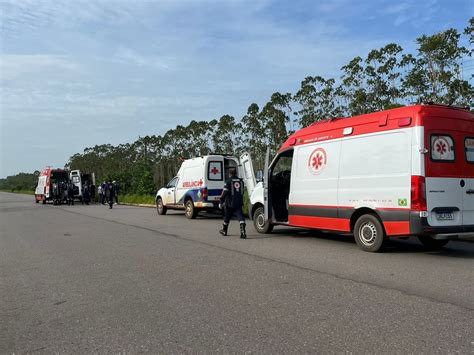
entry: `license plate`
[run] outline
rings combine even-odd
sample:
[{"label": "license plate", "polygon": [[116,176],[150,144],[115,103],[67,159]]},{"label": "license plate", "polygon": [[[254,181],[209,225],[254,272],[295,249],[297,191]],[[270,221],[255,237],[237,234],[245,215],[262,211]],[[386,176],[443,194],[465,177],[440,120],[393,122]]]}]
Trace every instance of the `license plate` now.
[{"label": "license plate", "polygon": [[436,216],[437,219],[440,220],[453,220],[454,218],[454,214],[452,213],[437,213]]}]

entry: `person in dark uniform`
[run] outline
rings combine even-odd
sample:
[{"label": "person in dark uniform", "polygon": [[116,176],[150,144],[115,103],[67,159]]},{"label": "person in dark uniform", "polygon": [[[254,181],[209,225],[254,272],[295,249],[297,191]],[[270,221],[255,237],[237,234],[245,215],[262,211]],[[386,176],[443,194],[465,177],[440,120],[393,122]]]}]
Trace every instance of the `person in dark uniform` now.
[{"label": "person in dark uniform", "polygon": [[90,189],[88,181],[86,181],[85,185],[84,185],[82,194],[83,196],[82,200],[82,204],[84,204],[89,205],[90,199]]},{"label": "person in dark uniform", "polygon": [[118,204],[118,197],[120,190],[120,186],[119,182],[115,181],[112,182],[112,183],[114,187],[115,195],[115,204]]},{"label": "person in dark uniform", "polygon": [[109,206],[109,209],[113,209],[112,208],[114,202],[115,192],[115,188],[111,181],[108,181],[106,185],[105,195],[106,195]]},{"label": "person in dark uniform", "polygon": [[61,181],[60,184],[60,196],[61,202],[58,204],[67,204],[67,195],[68,183],[65,181]]},{"label": "person in dark uniform", "polygon": [[67,204],[70,205],[74,205],[74,186],[75,186],[71,180],[67,185]]},{"label": "person in dark uniform", "polygon": [[242,210],[243,204],[243,197],[244,185],[242,180],[237,177],[236,170],[235,168],[229,168],[229,179],[226,180],[224,188],[220,198],[220,208],[224,207],[224,217],[223,228],[219,231],[223,236],[227,236],[227,233],[230,220],[235,213],[240,223],[240,238],[245,239],[246,237],[246,225]]},{"label": "person in dark uniform", "polygon": [[90,192],[91,202],[93,203],[97,202],[95,201],[96,197],[96,187],[93,183],[90,187]]}]

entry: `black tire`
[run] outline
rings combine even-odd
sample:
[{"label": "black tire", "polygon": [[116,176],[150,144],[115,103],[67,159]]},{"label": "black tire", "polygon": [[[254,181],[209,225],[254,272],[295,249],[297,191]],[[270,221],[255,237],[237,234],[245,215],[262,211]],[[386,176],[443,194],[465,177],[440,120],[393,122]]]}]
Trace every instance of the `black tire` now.
[{"label": "black tire", "polygon": [[255,211],[252,217],[254,227],[256,231],[263,234],[267,234],[272,232],[274,226],[268,221],[265,222],[264,217],[264,208],[262,207],[258,207]]},{"label": "black tire", "polygon": [[185,214],[186,218],[191,219],[195,219],[198,213],[198,211],[194,206],[192,199],[187,199],[185,202]]},{"label": "black tire", "polygon": [[167,212],[167,207],[163,205],[163,202],[161,198],[162,197],[158,197],[156,201],[157,211],[158,215],[165,215]]},{"label": "black tire", "polygon": [[35,203],[38,204],[39,202],[39,201],[35,196]]},{"label": "black tire", "polygon": [[420,236],[418,237],[419,241],[423,244],[423,246],[431,250],[436,250],[440,249],[446,245],[449,241],[448,239],[437,240],[430,236]]},{"label": "black tire", "polygon": [[46,198],[43,198],[42,200],[42,204],[46,204]]},{"label": "black tire", "polygon": [[357,244],[362,250],[369,252],[377,252],[382,251],[386,243],[387,239],[384,229],[381,223],[377,217],[370,214],[366,214],[359,217],[355,224],[354,231],[354,237]]}]

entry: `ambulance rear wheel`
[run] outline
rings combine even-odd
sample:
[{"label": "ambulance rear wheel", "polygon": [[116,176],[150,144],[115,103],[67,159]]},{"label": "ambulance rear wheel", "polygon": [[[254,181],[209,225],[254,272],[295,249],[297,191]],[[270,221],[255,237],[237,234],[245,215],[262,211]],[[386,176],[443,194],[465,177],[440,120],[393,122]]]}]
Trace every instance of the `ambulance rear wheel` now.
[{"label": "ambulance rear wheel", "polygon": [[440,249],[448,243],[449,241],[448,239],[438,240],[430,236],[419,236],[418,238],[423,245],[425,247],[431,250],[435,250]]},{"label": "ambulance rear wheel", "polygon": [[370,252],[375,252],[382,251],[386,243],[387,239],[384,229],[381,223],[377,217],[371,214],[363,215],[356,221],[354,229],[354,237],[357,244],[362,250]]},{"label": "ambulance rear wheel", "polygon": [[46,204],[46,198],[43,198],[42,200],[42,204]]},{"label": "ambulance rear wheel", "polygon": [[264,208],[262,207],[258,207],[254,213],[253,216],[253,221],[254,227],[257,231],[258,232],[264,234],[273,232],[272,231],[274,226],[268,221],[265,222]]},{"label": "ambulance rear wheel", "polygon": [[157,211],[158,215],[165,215],[167,213],[167,209],[164,205],[162,200],[161,197],[158,197],[156,201]]},{"label": "ambulance rear wheel", "polygon": [[191,199],[187,199],[185,203],[185,214],[188,219],[192,219],[196,218],[198,212],[194,205],[193,201]]}]

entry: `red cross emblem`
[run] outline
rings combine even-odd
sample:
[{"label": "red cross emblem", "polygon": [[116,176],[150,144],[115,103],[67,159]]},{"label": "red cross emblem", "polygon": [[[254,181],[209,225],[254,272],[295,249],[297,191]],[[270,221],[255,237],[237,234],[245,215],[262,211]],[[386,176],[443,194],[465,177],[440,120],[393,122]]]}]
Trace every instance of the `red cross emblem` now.
[{"label": "red cross emblem", "polygon": [[219,169],[218,169],[215,167],[214,166],[211,170],[211,173],[215,175],[219,173],[220,172]]},{"label": "red cross emblem", "polygon": [[324,169],[327,163],[327,155],[324,149],[322,148],[316,148],[311,154],[308,161],[308,168],[311,174],[317,175],[321,173]]}]

